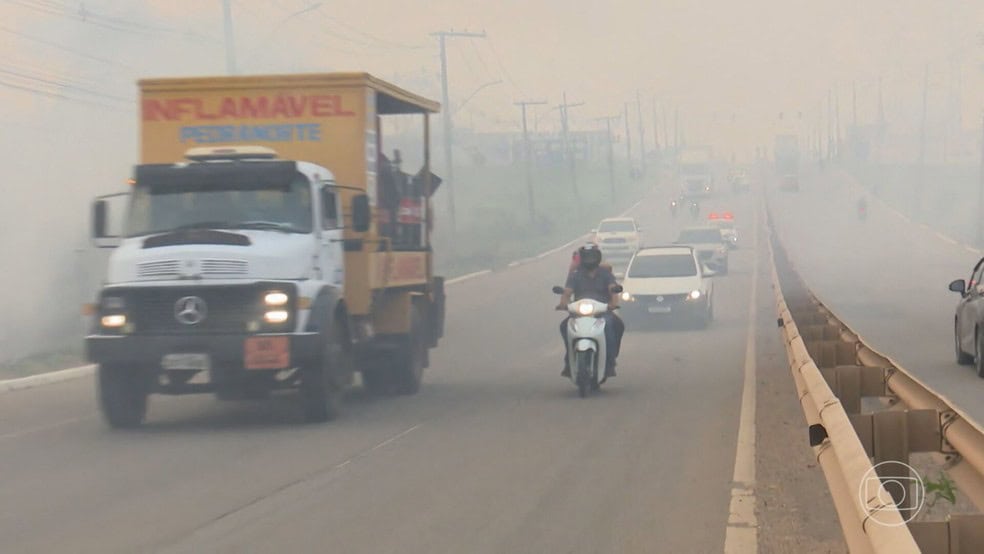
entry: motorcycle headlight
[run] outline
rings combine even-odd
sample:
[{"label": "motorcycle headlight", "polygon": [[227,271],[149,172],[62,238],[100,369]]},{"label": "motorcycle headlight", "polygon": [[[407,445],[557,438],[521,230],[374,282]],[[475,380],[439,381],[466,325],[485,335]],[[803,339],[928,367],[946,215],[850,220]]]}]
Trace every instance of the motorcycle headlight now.
[{"label": "motorcycle headlight", "polygon": [[588,316],[593,315],[594,311],[594,305],[588,302],[582,302],[577,305],[577,311],[580,315],[584,316]]},{"label": "motorcycle headlight", "polygon": [[627,291],[625,291],[621,293],[621,300],[624,301],[628,302],[633,300],[633,299],[632,295]]}]

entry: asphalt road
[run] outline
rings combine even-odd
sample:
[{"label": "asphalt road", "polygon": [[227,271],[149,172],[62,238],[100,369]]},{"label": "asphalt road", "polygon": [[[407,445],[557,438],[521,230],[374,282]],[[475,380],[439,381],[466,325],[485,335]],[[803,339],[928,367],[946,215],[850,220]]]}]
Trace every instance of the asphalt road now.
[{"label": "asphalt road", "polygon": [[[716,281],[716,320],[709,330],[628,330],[616,378],[596,397],[580,400],[570,382],[560,377],[562,347],[556,330],[560,319],[550,288],[564,277],[569,251],[451,286],[446,338],[434,354],[420,395],[377,400],[354,390],[339,421],[324,425],[302,425],[288,395],[266,402],[221,403],[209,397],[153,397],[147,427],[129,432],[109,431],[97,414],[91,378],[4,394],[0,399],[0,552],[286,552],[722,552],[728,517],[745,359],[754,253],[751,247],[754,202],[749,195],[727,206],[736,212],[747,247],[732,254],[731,274]],[[635,210],[649,241],[670,241],[683,221],[670,220],[663,196],[654,196]],[[765,271],[760,271],[759,334],[774,336]]]},{"label": "asphalt road", "polygon": [[984,381],[976,376],[972,368],[956,365],[953,343],[953,320],[958,296],[946,288],[953,279],[968,278],[980,255],[927,227],[907,220],[869,196],[869,217],[861,222],[856,215],[856,203],[861,193],[844,178],[812,176],[806,180],[800,193],[772,193],[770,203],[778,231],[801,275],[817,295],[877,350],[891,357],[978,422],[984,424]]}]

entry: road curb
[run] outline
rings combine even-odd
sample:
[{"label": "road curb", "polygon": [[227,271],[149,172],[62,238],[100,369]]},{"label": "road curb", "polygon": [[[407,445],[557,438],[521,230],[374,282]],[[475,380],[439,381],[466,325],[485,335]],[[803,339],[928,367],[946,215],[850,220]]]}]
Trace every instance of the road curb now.
[{"label": "road curb", "polygon": [[95,373],[96,365],[86,365],[73,368],[50,372],[19,378],[0,381],[0,393],[29,389],[45,385],[58,383],[92,375]]}]

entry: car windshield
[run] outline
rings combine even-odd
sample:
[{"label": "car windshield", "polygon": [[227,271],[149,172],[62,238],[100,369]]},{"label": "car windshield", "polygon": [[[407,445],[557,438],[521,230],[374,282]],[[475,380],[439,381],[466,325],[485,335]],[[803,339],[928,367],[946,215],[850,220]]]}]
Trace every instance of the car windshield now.
[{"label": "car windshield", "polygon": [[671,255],[647,255],[637,256],[632,262],[628,271],[628,278],[664,278],[697,276],[696,264],[693,256],[689,254],[673,254]]},{"label": "car windshield", "polygon": [[312,229],[311,193],[307,179],[298,174],[293,180],[283,186],[258,188],[250,186],[238,187],[233,183],[219,187],[169,186],[165,185],[149,186],[136,184],[126,225],[126,235],[131,237],[187,229],[263,229],[308,234]]},{"label": "car windshield", "polygon": [[630,233],[635,231],[635,227],[631,221],[607,221],[601,223],[598,229],[599,232],[606,233]]},{"label": "car windshield", "polygon": [[680,243],[708,243],[721,242],[721,232],[717,229],[709,228],[707,229],[686,229],[680,232],[677,242]]}]

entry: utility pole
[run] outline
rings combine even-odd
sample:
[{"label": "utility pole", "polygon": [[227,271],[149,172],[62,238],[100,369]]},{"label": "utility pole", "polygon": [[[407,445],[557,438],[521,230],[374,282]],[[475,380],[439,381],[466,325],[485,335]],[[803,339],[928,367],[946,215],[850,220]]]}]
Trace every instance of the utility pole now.
[{"label": "utility pole", "polygon": [[568,158],[571,176],[573,192],[577,203],[579,213],[582,207],[577,182],[575,153],[571,147],[571,142],[568,135],[569,131],[568,108],[584,105],[584,102],[571,104],[567,102],[566,91],[563,94],[563,103],[557,107],[560,111],[562,127],[562,134],[565,154]]},{"label": "utility pole", "polygon": [[662,157],[659,136],[659,125],[656,96],[653,96],[652,101],[653,130],[654,142],[654,148],[656,164],[655,173],[655,184],[658,185],[661,179]]},{"label": "utility pole", "polygon": [[637,90],[637,106],[639,130],[640,154],[640,176],[645,179],[646,171],[646,163],[645,142],[644,123],[641,102],[641,92]]},{"label": "utility pole", "polygon": [[608,160],[609,178],[610,182],[611,200],[614,205],[616,199],[615,177],[614,164],[614,148],[612,138],[612,121],[618,120],[620,116],[616,115],[606,117],[596,118],[596,121],[604,121],[606,124],[606,134],[608,150],[607,156]]},{"label": "utility pole", "polygon": [[234,42],[232,17],[231,0],[223,0],[224,28],[224,36],[226,59],[226,70],[229,75],[235,75],[237,71],[236,66],[235,46]]},{"label": "utility pole", "polygon": [[444,185],[448,191],[449,217],[452,230],[456,230],[455,204],[453,191],[454,181],[452,145],[453,141],[453,132],[452,111],[450,105],[448,81],[448,69],[446,49],[446,39],[457,37],[484,38],[486,33],[460,32],[452,30],[435,32],[430,35],[439,38],[440,60],[441,64],[443,124],[443,140],[445,160],[445,175]]},{"label": "utility pole", "polygon": [[536,105],[543,105],[547,103],[546,101],[533,101],[527,100],[513,103],[521,107],[522,115],[522,123],[524,150],[525,177],[528,195],[528,202],[529,214],[531,225],[535,225],[535,219],[536,215],[534,194],[532,182],[532,150],[528,135],[527,116],[527,106]]},{"label": "utility pole", "polygon": [[857,125],[858,127],[857,107],[856,80],[852,84],[852,125],[856,131]]},{"label": "utility pole", "polygon": [[629,119],[629,105],[627,101],[624,105],[624,117],[626,141],[627,154],[628,168],[630,180],[633,178],[633,166],[631,142],[631,137]]},{"label": "utility pole", "polygon": [[679,115],[679,108],[675,108],[674,113],[674,148],[678,151],[680,147],[680,140]]}]

